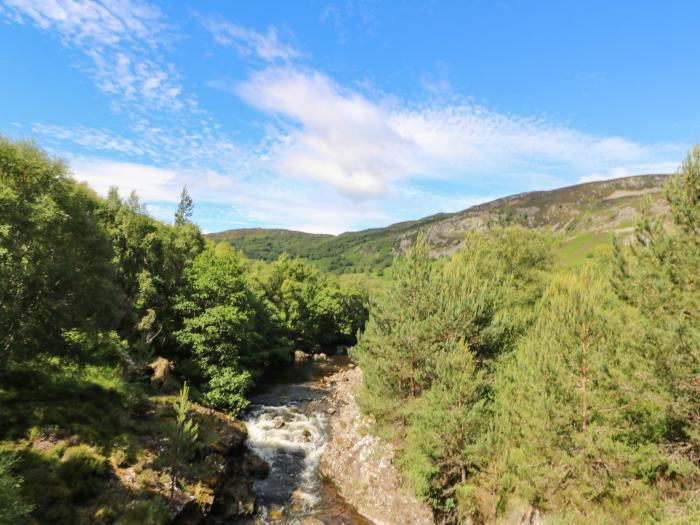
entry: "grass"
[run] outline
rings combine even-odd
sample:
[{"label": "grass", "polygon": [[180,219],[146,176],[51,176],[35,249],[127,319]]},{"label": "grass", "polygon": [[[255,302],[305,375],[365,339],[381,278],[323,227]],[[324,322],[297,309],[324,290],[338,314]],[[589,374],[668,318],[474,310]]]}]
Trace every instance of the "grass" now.
[{"label": "grass", "polygon": [[[22,493],[24,500],[34,507],[32,519],[39,523],[64,524],[99,523],[164,523],[170,520],[173,504],[169,497],[169,476],[167,466],[159,463],[158,458],[176,417],[172,405],[173,397],[155,391],[147,384],[125,380],[121,369],[114,363],[90,363],[81,374],[74,367],[54,361],[34,369],[15,370],[10,376],[11,383],[0,388],[0,453],[8,453],[16,458],[13,471],[24,479]],[[214,491],[207,483],[219,476],[219,464],[225,464],[230,445],[243,439],[245,432],[243,424],[224,415],[207,410],[195,404],[193,415],[200,425],[200,451],[190,467],[183,490],[176,497],[185,499]]]},{"label": "grass", "polygon": [[565,269],[574,269],[580,267],[588,260],[595,257],[599,254],[608,253],[612,250],[612,235],[608,232],[585,232],[565,240],[560,247],[558,251],[558,258],[557,262],[559,266]]}]

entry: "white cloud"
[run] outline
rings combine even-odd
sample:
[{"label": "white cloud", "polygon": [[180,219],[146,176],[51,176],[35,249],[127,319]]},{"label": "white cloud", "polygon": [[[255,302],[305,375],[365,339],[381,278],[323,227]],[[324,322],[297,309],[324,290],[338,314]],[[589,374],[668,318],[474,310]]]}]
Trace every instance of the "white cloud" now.
[{"label": "white cloud", "polygon": [[141,156],[142,155],[155,153],[150,147],[114,133],[106,129],[94,128],[80,125],[72,127],[64,127],[37,123],[32,126],[32,131],[38,134],[51,137],[55,140],[68,141],[93,151],[103,151],[112,152],[120,154]]},{"label": "white cloud", "polygon": [[269,27],[266,34],[259,33],[251,29],[219,19],[208,18],[204,20],[204,25],[212,34],[216,42],[222,45],[235,48],[241,55],[247,57],[254,56],[268,62],[272,62],[276,60],[288,60],[300,57],[301,53],[291,45],[281,42],[278,36],[276,27]]},{"label": "white cloud", "polygon": [[598,137],[541,119],[526,118],[495,112],[456,97],[415,106],[396,99],[372,100],[361,94],[343,87],[319,72],[289,67],[270,67],[253,73],[247,81],[231,88],[249,104],[283,121],[271,136],[272,143],[267,156],[277,173],[329,183],[347,196],[366,198],[386,194],[397,181],[418,178],[435,178],[459,180],[493,177],[508,178],[513,182],[527,182],[537,173],[541,179],[569,181],[594,173],[623,169],[633,173],[652,165],[657,166],[679,157],[682,148],[672,145],[644,145],[618,137]]},{"label": "white cloud", "polygon": [[5,0],[8,8],[3,14],[14,22],[30,21],[43,30],[55,34],[64,45],[78,48],[90,59],[91,65],[87,69],[99,89],[106,94],[116,96],[115,107],[123,108],[130,103],[141,111],[169,109],[178,111],[186,104],[192,105],[195,101],[183,98],[180,76],[174,66],[163,59],[162,48],[167,47],[171,38],[167,35],[168,27],[161,12],[157,7],[134,0]]},{"label": "white cloud", "polygon": [[90,44],[98,43],[102,45],[112,46],[125,41],[136,39],[154,44],[157,42],[157,36],[164,27],[161,21],[161,14],[159,8],[134,1],[124,0],[5,0],[6,5],[13,9],[16,16],[20,21],[24,15],[44,30],[55,30],[65,39],[84,42]]},{"label": "white cloud", "polygon": [[238,88],[239,94],[249,103],[266,112],[286,117],[300,127],[280,136],[273,149],[274,167],[280,172],[327,182],[349,195],[361,198],[385,193],[387,183],[401,177],[406,170],[407,158],[412,157],[411,144],[400,136],[390,125],[383,110],[356,93],[346,92],[325,76],[315,72],[305,73],[287,68],[270,68],[257,73]]},{"label": "white cloud", "polygon": [[110,188],[116,186],[122,195],[127,195],[134,190],[143,200],[175,202],[179,199],[179,193],[183,183],[183,177],[175,171],[137,163],[115,161],[96,158],[77,158],[70,163],[75,178],[80,181],[85,182],[96,191],[105,196]]}]

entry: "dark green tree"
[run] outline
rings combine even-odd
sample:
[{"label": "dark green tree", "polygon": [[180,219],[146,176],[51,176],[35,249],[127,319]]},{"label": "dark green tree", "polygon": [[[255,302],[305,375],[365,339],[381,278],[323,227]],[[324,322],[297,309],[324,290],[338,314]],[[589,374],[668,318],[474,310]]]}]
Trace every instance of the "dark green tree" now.
[{"label": "dark green tree", "polygon": [[109,238],[98,220],[101,203],[97,196],[85,186],[74,181],[64,163],[54,160],[30,143],[15,143],[0,137],[0,377],[12,361],[16,363],[42,355],[64,355],[71,349],[62,338],[66,330],[100,330],[110,327],[116,320],[116,291]]},{"label": "dark green tree", "polygon": [[259,375],[266,366],[283,356],[288,359],[291,352],[289,346],[275,337],[274,327],[269,322],[268,313],[260,303],[249,282],[247,273],[248,267],[245,257],[224,244],[209,245],[186,270],[186,284],[176,306],[183,317],[184,327],[175,334],[181,345],[190,350],[203,379],[204,399],[212,406],[237,414],[247,406],[246,392],[252,384],[253,377]]},{"label": "dark green tree", "polygon": [[480,370],[470,349],[463,341],[455,341],[447,351],[436,357],[437,378],[417,403],[413,412],[401,463],[418,495],[429,502],[440,514],[444,521],[465,521],[474,516],[474,507],[468,482],[488,460],[484,437],[490,425],[490,390],[484,369]]}]

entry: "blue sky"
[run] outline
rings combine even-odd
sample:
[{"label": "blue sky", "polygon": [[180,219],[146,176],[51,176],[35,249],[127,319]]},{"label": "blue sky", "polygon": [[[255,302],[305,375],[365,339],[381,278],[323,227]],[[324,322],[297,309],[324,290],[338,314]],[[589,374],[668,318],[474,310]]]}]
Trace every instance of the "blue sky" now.
[{"label": "blue sky", "polygon": [[686,151],[700,136],[700,120],[697,21],[700,17],[699,2],[449,1],[247,1],[149,2],[133,0],[0,0],[0,132],[13,138],[29,138],[69,162],[76,177],[103,193],[114,184],[125,194],[136,189],[154,216],[170,221],[181,187],[186,183],[196,202],[195,219],[207,232],[239,227],[278,227],[333,233],[382,225],[444,211],[454,211],[504,195],[626,175],[673,171]]}]

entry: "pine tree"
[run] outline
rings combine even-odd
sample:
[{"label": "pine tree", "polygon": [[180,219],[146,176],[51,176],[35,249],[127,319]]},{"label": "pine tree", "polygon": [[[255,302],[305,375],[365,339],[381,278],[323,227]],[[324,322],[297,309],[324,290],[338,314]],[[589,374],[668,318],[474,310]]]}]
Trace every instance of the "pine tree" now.
[{"label": "pine tree", "polygon": [[193,213],[194,203],[188,192],[186,184],[182,190],[177,210],[175,214],[175,223],[178,227],[188,223]]},{"label": "pine tree", "polygon": [[490,422],[489,398],[490,394],[484,369],[478,369],[472,352],[464,341],[457,341],[444,353],[437,357],[436,378],[431,387],[421,398],[411,415],[411,424],[401,462],[418,495],[429,501],[433,507],[441,513],[443,520],[450,522],[455,520],[466,521],[474,511],[472,502],[463,497],[468,491],[468,481],[482,466],[486,458],[483,439]]},{"label": "pine tree", "polygon": [[185,381],[177,399],[173,404],[176,416],[176,421],[170,433],[168,442],[161,458],[162,462],[171,470],[171,497],[172,498],[179,479],[183,474],[196,453],[198,446],[199,425],[188,416],[191,406],[189,399],[189,387]]},{"label": "pine tree", "polygon": [[[572,511],[586,512],[592,499],[604,506],[606,499],[614,498],[627,473],[632,472],[647,459],[639,457],[638,450],[645,450],[655,457],[662,457],[648,437],[658,436],[653,427],[664,424],[657,414],[665,399],[654,394],[658,388],[644,355],[636,352],[634,341],[635,318],[627,313],[603,281],[595,277],[592,268],[586,268],[581,275],[563,274],[554,277],[537,309],[537,320],[531,331],[519,344],[515,353],[507,358],[498,373],[496,384],[496,427],[504,459],[496,478],[502,494],[514,493],[540,508],[570,506]],[[652,489],[641,487],[639,493]]]},{"label": "pine tree", "polygon": [[663,218],[655,222],[650,219],[650,202],[647,202],[636,228],[636,237],[629,247],[617,242],[615,251],[617,266],[613,282],[619,297],[640,309],[645,318],[644,329],[639,335],[654,358],[657,376],[663,380],[673,399],[668,408],[668,416],[673,430],[669,436],[675,448],[700,463],[700,172],[700,148],[696,145],[683,162],[678,172],[667,183],[665,193],[670,209],[673,226],[664,224]]}]

